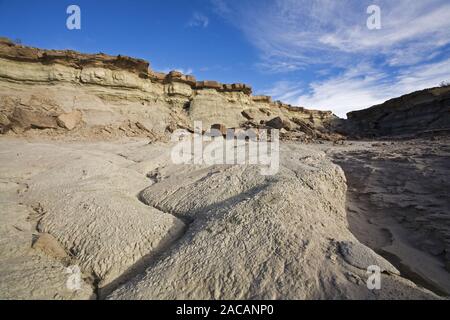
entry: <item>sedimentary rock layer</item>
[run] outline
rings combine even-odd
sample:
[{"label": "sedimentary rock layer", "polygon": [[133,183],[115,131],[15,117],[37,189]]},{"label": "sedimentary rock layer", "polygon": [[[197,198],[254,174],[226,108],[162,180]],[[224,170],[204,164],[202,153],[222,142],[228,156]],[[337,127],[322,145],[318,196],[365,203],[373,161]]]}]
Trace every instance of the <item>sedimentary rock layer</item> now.
[{"label": "sedimentary rock layer", "polygon": [[[251,96],[251,86],[239,83],[231,84],[224,84],[214,81],[197,81],[193,76],[174,71],[167,74],[155,72],[149,68],[149,63],[144,60],[121,56],[111,56],[104,54],[84,54],[67,50],[46,50],[17,45],[3,38],[0,42],[0,132],[4,133],[10,130],[18,134],[31,129],[51,129],[52,133],[74,131],[81,135],[94,130],[96,135],[114,136],[116,135],[161,137],[177,128],[193,127],[193,121],[202,121],[205,131],[213,124],[221,123],[228,128],[235,128],[247,125],[258,126],[265,121],[279,116],[291,122],[294,118],[320,133],[336,118],[331,112],[316,111],[293,107],[279,102],[272,102],[271,97]],[[60,117],[67,119],[71,116],[70,126],[64,125]],[[243,115],[246,110],[250,118]],[[293,128],[300,128],[293,122]]]},{"label": "sedimentary rock layer", "polygon": [[392,99],[382,104],[364,110],[351,112],[348,115],[347,127],[350,134],[364,136],[389,136],[420,133],[430,131],[450,131],[450,86],[442,86],[412,93],[398,98]]}]

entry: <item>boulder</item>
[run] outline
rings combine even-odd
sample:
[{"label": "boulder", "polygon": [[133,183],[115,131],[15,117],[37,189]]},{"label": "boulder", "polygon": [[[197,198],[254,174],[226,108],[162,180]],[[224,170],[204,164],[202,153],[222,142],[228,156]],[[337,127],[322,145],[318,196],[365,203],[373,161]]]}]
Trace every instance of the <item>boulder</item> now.
[{"label": "boulder", "polygon": [[252,100],[255,102],[264,103],[272,103],[272,98],[269,96],[260,95],[258,96],[252,96]]},{"label": "boulder", "polygon": [[276,117],[266,122],[266,125],[270,127],[275,129],[279,129],[279,130],[283,128],[288,131],[292,130],[292,126],[290,122],[287,120],[283,119],[280,117]]},{"label": "boulder", "polygon": [[57,122],[59,126],[68,130],[72,130],[80,123],[82,119],[82,115],[80,111],[77,111],[79,110],[68,113],[62,114],[57,117]]},{"label": "boulder", "polygon": [[236,83],[232,84],[232,89],[235,91],[241,91],[245,93],[246,94],[250,95],[252,92],[252,87],[248,85],[240,83]]},{"label": "boulder", "polygon": [[167,76],[168,79],[173,80],[177,79],[181,79],[183,75],[181,72],[174,70],[172,72],[171,70]]},{"label": "boulder", "polygon": [[16,107],[11,117],[11,121],[13,125],[18,126],[24,129],[29,129],[33,128],[42,129],[57,129],[58,125],[55,116],[45,113],[41,111],[37,111],[26,109]]},{"label": "boulder", "polygon": [[275,129],[282,129],[283,127],[283,122],[281,118],[279,116],[268,121],[266,124],[268,126]]},{"label": "boulder", "polygon": [[196,79],[194,76],[190,75],[185,75],[178,71],[171,71],[170,73],[165,76],[165,82],[168,83],[176,83],[174,82],[183,83],[188,85],[193,88],[196,84]]}]

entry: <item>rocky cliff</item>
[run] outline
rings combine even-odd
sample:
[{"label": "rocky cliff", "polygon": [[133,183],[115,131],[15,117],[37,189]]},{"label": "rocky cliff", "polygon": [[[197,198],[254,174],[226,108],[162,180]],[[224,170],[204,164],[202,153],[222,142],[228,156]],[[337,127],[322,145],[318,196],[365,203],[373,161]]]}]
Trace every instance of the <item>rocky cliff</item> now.
[{"label": "rocky cliff", "polygon": [[68,50],[45,50],[19,45],[5,38],[0,38],[0,132],[14,134],[39,134],[43,132],[48,135],[68,134],[79,136],[101,135],[114,137],[122,135],[131,136],[145,135],[157,139],[167,138],[168,134],[178,128],[191,128],[194,121],[202,121],[204,130],[215,124],[220,124],[227,128],[266,126],[271,119],[278,129],[285,129],[284,136],[294,139],[309,137],[329,138],[329,126],[337,117],[330,112],[308,110],[273,101],[268,96],[253,96],[251,87],[242,83],[224,84],[214,81],[198,81],[192,76],[175,71],[165,74],[151,70],[147,61],[123,56],[112,56],[104,54],[83,54]]},{"label": "rocky cliff", "polygon": [[398,98],[392,99],[380,105],[377,105],[365,110],[350,112],[348,115],[347,128],[348,132],[354,135],[367,136],[391,136],[439,131],[446,131],[450,130],[450,86],[443,86],[415,92]]}]

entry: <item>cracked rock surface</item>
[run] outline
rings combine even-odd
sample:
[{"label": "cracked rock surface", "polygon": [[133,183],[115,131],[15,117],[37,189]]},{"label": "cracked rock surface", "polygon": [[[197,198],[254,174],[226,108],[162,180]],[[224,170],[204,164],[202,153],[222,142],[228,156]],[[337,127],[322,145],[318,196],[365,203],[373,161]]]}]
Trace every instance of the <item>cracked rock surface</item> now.
[{"label": "cracked rock surface", "polygon": [[[280,146],[280,169],[275,176],[263,176],[256,165],[174,165],[170,159],[171,146],[167,144],[151,144],[141,139],[116,142],[29,141],[8,138],[0,140],[0,180],[6,192],[2,192],[1,291],[1,298],[86,299],[90,298],[131,299],[437,299],[435,294],[396,274],[388,273],[381,275],[384,290],[367,290],[367,273],[362,259],[357,266],[342,255],[339,243],[352,243],[365,252],[369,250],[354,237],[348,226],[345,204],[347,187],[344,173],[340,167],[332,163],[325,153],[312,146],[284,143]],[[75,291],[67,290],[65,270],[68,264],[80,266],[83,276],[83,288]],[[371,257],[378,261],[383,259],[370,250]],[[35,284],[39,289],[30,290]]]},{"label": "cracked rock surface", "polygon": [[139,260],[151,255],[155,251],[160,250],[183,232],[184,223],[175,217],[143,204],[137,198],[137,193],[148,184],[146,177],[131,169],[126,168],[131,162],[113,154],[110,159],[105,158],[106,154],[96,150],[88,150],[73,148],[43,144],[30,144],[21,142],[4,145],[3,151],[0,156],[2,160],[2,178],[16,173],[16,180],[25,181],[27,188],[19,194],[19,200],[30,207],[40,208],[40,215],[36,222],[36,232],[52,235],[63,246],[85,273],[91,274],[100,287],[107,285]]}]

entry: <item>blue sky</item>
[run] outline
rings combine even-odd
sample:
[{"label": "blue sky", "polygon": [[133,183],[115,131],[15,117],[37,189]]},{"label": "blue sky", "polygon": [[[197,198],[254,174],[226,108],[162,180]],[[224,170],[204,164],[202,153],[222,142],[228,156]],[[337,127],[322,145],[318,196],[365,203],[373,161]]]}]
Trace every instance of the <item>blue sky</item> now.
[{"label": "blue sky", "polygon": [[[0,0],[0,35],[21,40],[23,44],[45,48],[70,49],[93,53],[99,52],[127,55],[147,59],[155,71],[168,71],[174,69],[193,74],[200,80],[217,80],[225,83],[242,82],[252,85],[256,94],[268,94],[289,103],[317,109],[332,110],[341,117],[348,111],[364,108],[411,91],[439,85],[443,81],[450,81],[450,2],[446,0],[369,0],[189,0],[130,0],[126,1],[86,0],[44,0],[38,1]],[[66,25],[66,7],[76,3],[81,9],[81,30],[67,30]],[[381,30],[369,30],[366,25],[368,5],[377,4],[381,10]]]}]

